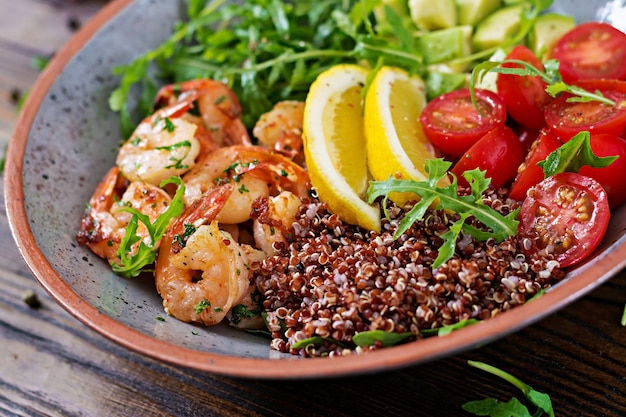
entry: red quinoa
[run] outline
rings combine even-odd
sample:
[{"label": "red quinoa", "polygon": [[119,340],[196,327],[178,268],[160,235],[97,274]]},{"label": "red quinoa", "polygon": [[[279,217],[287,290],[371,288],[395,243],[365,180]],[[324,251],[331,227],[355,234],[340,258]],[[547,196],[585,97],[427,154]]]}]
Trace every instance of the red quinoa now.
[{"label": "red quinoa", "polygon": [[[383,219],[381,233],[372,232],[344,223],[317,200],[308,200],[301,206],[288,247],[279,247],[278,254],[265,260],[255,272],[256,284],[264,299],[263,303],[272,336],[271,347],[279,351],[308,356],[344,355],[380,348],[381,343],[359,348],[351,341],[355,333],[375,329],[401,333],[412,332],[414,340],[422,338],[420,331],[453,324],[466,319],[487,319],[524,303],[538,292],[562,279],[565,274],[549,256],[541,253],[528,259],[519,251],[516,237],[511,237],[499,243],[492,239],[482,243],[463,233],[457,243],[455,256],[433,271],[432,265],[443,240],[439,237],[457,217],[442,211],[432,211],[396,240],[392,237],[398,223],[408,208],[401,209],[390,203],[388,211],[390,219]],[[485,196],[485,203],[507,215],[515,202],[503,200],[493,191]],[[291,348],[296,342],[317,336],[322,343],[310,344],[303,348]]]}]

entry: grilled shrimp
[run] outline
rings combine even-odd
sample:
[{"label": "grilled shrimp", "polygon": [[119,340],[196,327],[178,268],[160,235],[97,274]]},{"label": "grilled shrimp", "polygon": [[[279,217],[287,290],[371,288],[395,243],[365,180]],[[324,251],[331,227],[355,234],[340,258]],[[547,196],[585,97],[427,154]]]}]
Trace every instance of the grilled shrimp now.
[{"label": "grilled shrimp", "polygon": [[215,217],[223,208],[234,187],[230,183],[211,190],[193,204],[171,225],[162,241],[155,267],[155,281],[157,289],[163,300],[163,305],[167,313],[182,321],[213,325],[222,321],[232,307],[245,300],[252,290],[250,279],[248,254],[251,249],[237,243],[228,232],[219,229]]},{"label": "grilled shrimp", "polygon": [[303,144],[302,135],[304,108],[304,102],[287,100],[279,102],[268,112],[261,116],[254,127],[252,132],[259,142],[261,144],[293,159],[300,153]]},{"label": "grilled shrimp", "polygon": [[142,121],[128,140],[123,144],[118,153],[116,163],[123,175],[131,181],[141,181],[158,186],[164,180],[172,176],[179,176],[191,169],[200,152],[200,142],[195,136],[197,125],[179,116],[190,108],[187,103],[178,103],[159,110]]},{"label": "grilled shrimp", "polygon": [[287,158],[266,148],[255,146],[231,146],[218,149],[196,164],[193,169],[182,177],[186,187],[185,194],[186,205],[201,197],[204,193],[220,184],[227,183],[233,184],[235,188],[224,209],[217,216],[218,221],[232,224],[246,222],[250,217],[250,212],[253,202],[260,197],[275,196],[284,190],[289,191],[302,198],[308,195],[310,187],[308,175],[303,168]]},{"label": "grilled shrimp", "polygon": [[222,82],[209,79],[189,80],[179,84],[172,84],[162,87],[156,95],[155,102],[155,107],[183,102],[191,105],[196,104],[202,124],[210,134],[213,142],[219,147],[233,145],[252,145],[246,128],[240,118],[241,114],[240,102],[234,92]]},{"label": "grilled shrimp", "polygon": [[286,191],[282,191],[279,195],[272,197],[257,200],[254,205],[253,210],[253,235],[256,246],[264,252],[268,257],[276,254],[277,250],[275,245],[279,243],[286,243],[288,234],[292,232],[297,212],[301,204],[301,199],[293,193]]},{"label": "grilled shrimp", "polygon": [[[108,260],[110,264],[116,263],[120,264],[118,253],[119,246],[131,218],[131,214],[121,209],[125,207],[132,207],[149,217],[152,223],[170,206],[171,198],[167,193],[158,187],[140,181],[130,182],[121,176],[117,167],[112,167],[105,176],[96,189],[91,199],[81,222],[81,227],[76,237],[79,244],[85,244],[97,255]],[[146,244],[158,244],[149,241],[150,237],[144,225],[140,221],[136,232]],[[139,242],[134,245],[132,253],[136,253]]]}]

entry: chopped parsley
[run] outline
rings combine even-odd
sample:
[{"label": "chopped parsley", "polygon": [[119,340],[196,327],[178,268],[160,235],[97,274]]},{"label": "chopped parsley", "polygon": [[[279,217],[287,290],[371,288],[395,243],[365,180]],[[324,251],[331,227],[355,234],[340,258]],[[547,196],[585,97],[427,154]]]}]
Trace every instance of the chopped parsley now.
[{"label": "chopped parsley", "polygon": [[204,299],[195,305],[194,306],[194,311],[196,314],[200,314],[210,307],[211,305],[211,303],[206,299]]}]

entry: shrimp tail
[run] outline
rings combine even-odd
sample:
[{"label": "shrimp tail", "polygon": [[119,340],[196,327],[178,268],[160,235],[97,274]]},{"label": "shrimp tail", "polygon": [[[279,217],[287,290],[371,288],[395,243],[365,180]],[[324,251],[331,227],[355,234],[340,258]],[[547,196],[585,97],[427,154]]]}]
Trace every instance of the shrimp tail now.
[{"label": "shrimp tail", "polygon": [[184,246],[187,238],[185,231],[186,225],[191,225],[195,228],[211,222],[223,208],[235,188],[230,184],[224,184],[224,185],[211,189],[200,198],[192,203],[185,211],[182,215],[178,217],[168,230],[163,243],[169,246],[169,252],[172,254],[178,253]]},{"label": "shrimp tail", "polygon": [[228,86],[221,82],[209,79],[196,79],[177,84],[164,85],[158,92],[154,102],[155,108],[171,105],[176,102],[184,102],[190,105],[196,103],[204,125],[207,130],[213,133],[213,140],[221,146],[228,145],[251,145],[252,143],[247,129],[241,120],[242,109],[238,97]]},{"label": "shrimp tail", "polygon": [[120,173],[118,167],[114,165],[106,174],[100,182],[90,200],[85,213],[81,220],[80,229],[76,235],[76,239],[79,244],[89,246],[92,251],[101,257],[108,257],[109,251],[107,241],[112,238],[108,229],[115,229],[115,225],[110,225],[107,223],[116,223],[112,216],[102,216],[101,213],[107,213],[121,194],[121,190],[125,188],[127,181]]}]

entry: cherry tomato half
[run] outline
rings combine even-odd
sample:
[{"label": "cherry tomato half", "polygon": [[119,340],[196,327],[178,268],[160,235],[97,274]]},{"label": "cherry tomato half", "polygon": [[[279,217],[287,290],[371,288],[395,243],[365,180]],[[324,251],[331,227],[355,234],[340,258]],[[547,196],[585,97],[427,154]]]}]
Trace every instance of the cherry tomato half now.
[{"label": "cherry tomato half", "polygon": [[457,162],[454,166],[451,171],[458,179],[459,186],[467,186],[469,185],[462,175],[465,171],[477,168],[486,171],[485,177],[491,178],[491,184],[497,189],[509,183],[515,176],[518,166],[524,161],[524,148],[513,131],[508,126],[499,126],[489,132],[471,147]]},{"label": "cherry tomato half", "polygon": [[552,57],[560,62],[559,69],[564,82],[570,83],[576,80],[600,78],[619,79],[626,79],[626,73],[626,34],[606,23],[596,22],[587,22],[577,26],[567,33],[558,41],[553,50]]},{"label": "cherry tomato half", "polygon": [[546,159],[549,154],[561,146],[562,144],[550,131],[543,129],[538,137],[531,146],[531,148],[526,155],[525,161],[519,166],[517,175],[511,187],[509,197],[516,200],[521,201],[525,199],[528,189],[535,185],[544,179],[544,171],[537,163]]},{"label": "cherry tomato half", "polygon": [[573,84],[583,88],[588,91],[596,92],[596,90],[605,91],[612,91],[620,93],[626,95],[626,81],[622,80],[612,79],[589,79],[587,80],[579,80],[572,83]]},{"label": "cherry tomato half", "polygon": [[488,132],[498,126],[503,126],[506,119],[506,109],[503,100],[496,94],[487,90],[476,89],[475,94],[480,113],[472,103],[469,89],[460,89],[442,95],[429,102],[423,110],[420,119],[424,132],[431,143],[441,151],[448,158],[455,160],[462,156],[469,148]]},{"label": "cherry tomato half", "polygon": [[[498,73],[496,84],[498,93],[504,101],[508,113],[510,117],[519,123],[527,127],[535,129],[541,129],[545,124],[543,108],[553,99],[545,90],[547,85],[542,79],[537,76],[522,76]],[[511,59],[524,61],[543,71],[544,69],[543,65],[530,49],[522,45],[518,45],[512,49],[505,59]],[[504,63],[501,67],[510,68],[518,68],[522,66],[514,63]]]},{"label": "cherry tomato half", "polygon": [[598,101],[580,102],[568,102],[570,94],[563,94],[548,104],[545,109],[545,118],[547,126],[558,136],[561,141],[566,142],[579,132],[585,130],[593,134],[605,133],[620,136],[626,129],[626,94],[615,90],[599,90],[605,97],[615,101],[616,105],[607,105]]},{"label": "cherry tomato half", "polygon": [[564,172],[547,178],[530,189],[522,205],[519,216],[518,239],[523,252],[528,256],[544,249],[554,254],[561,267],[571,266],[588,257],[599,244],[607,229],[610,217],[610,211],[606,192],[596,180],[576,173]]},{"label": "cherry tomato half", "polygon": [[610,207],[615,208],[622,204],[626,199],[626,183],[623,178],[626,171],[626,140],[620,137],[613,135],[600,134],[600,135],[590,135],[590,145],[593,152],[598,156],[619,156],[611,165],[601,168],[593,168],[588,166],[584,166],[579,169],[579,174],[591,177],[598,181],[604,188],[607,193]]},{"label": "cherry tomato half", "polygon": [[525,150],[528,152],[533,144],[540,134],[541,129],[535,129],[529,128],[509,119],[506,124],[517,134],[519,140],[522,144]]}]

